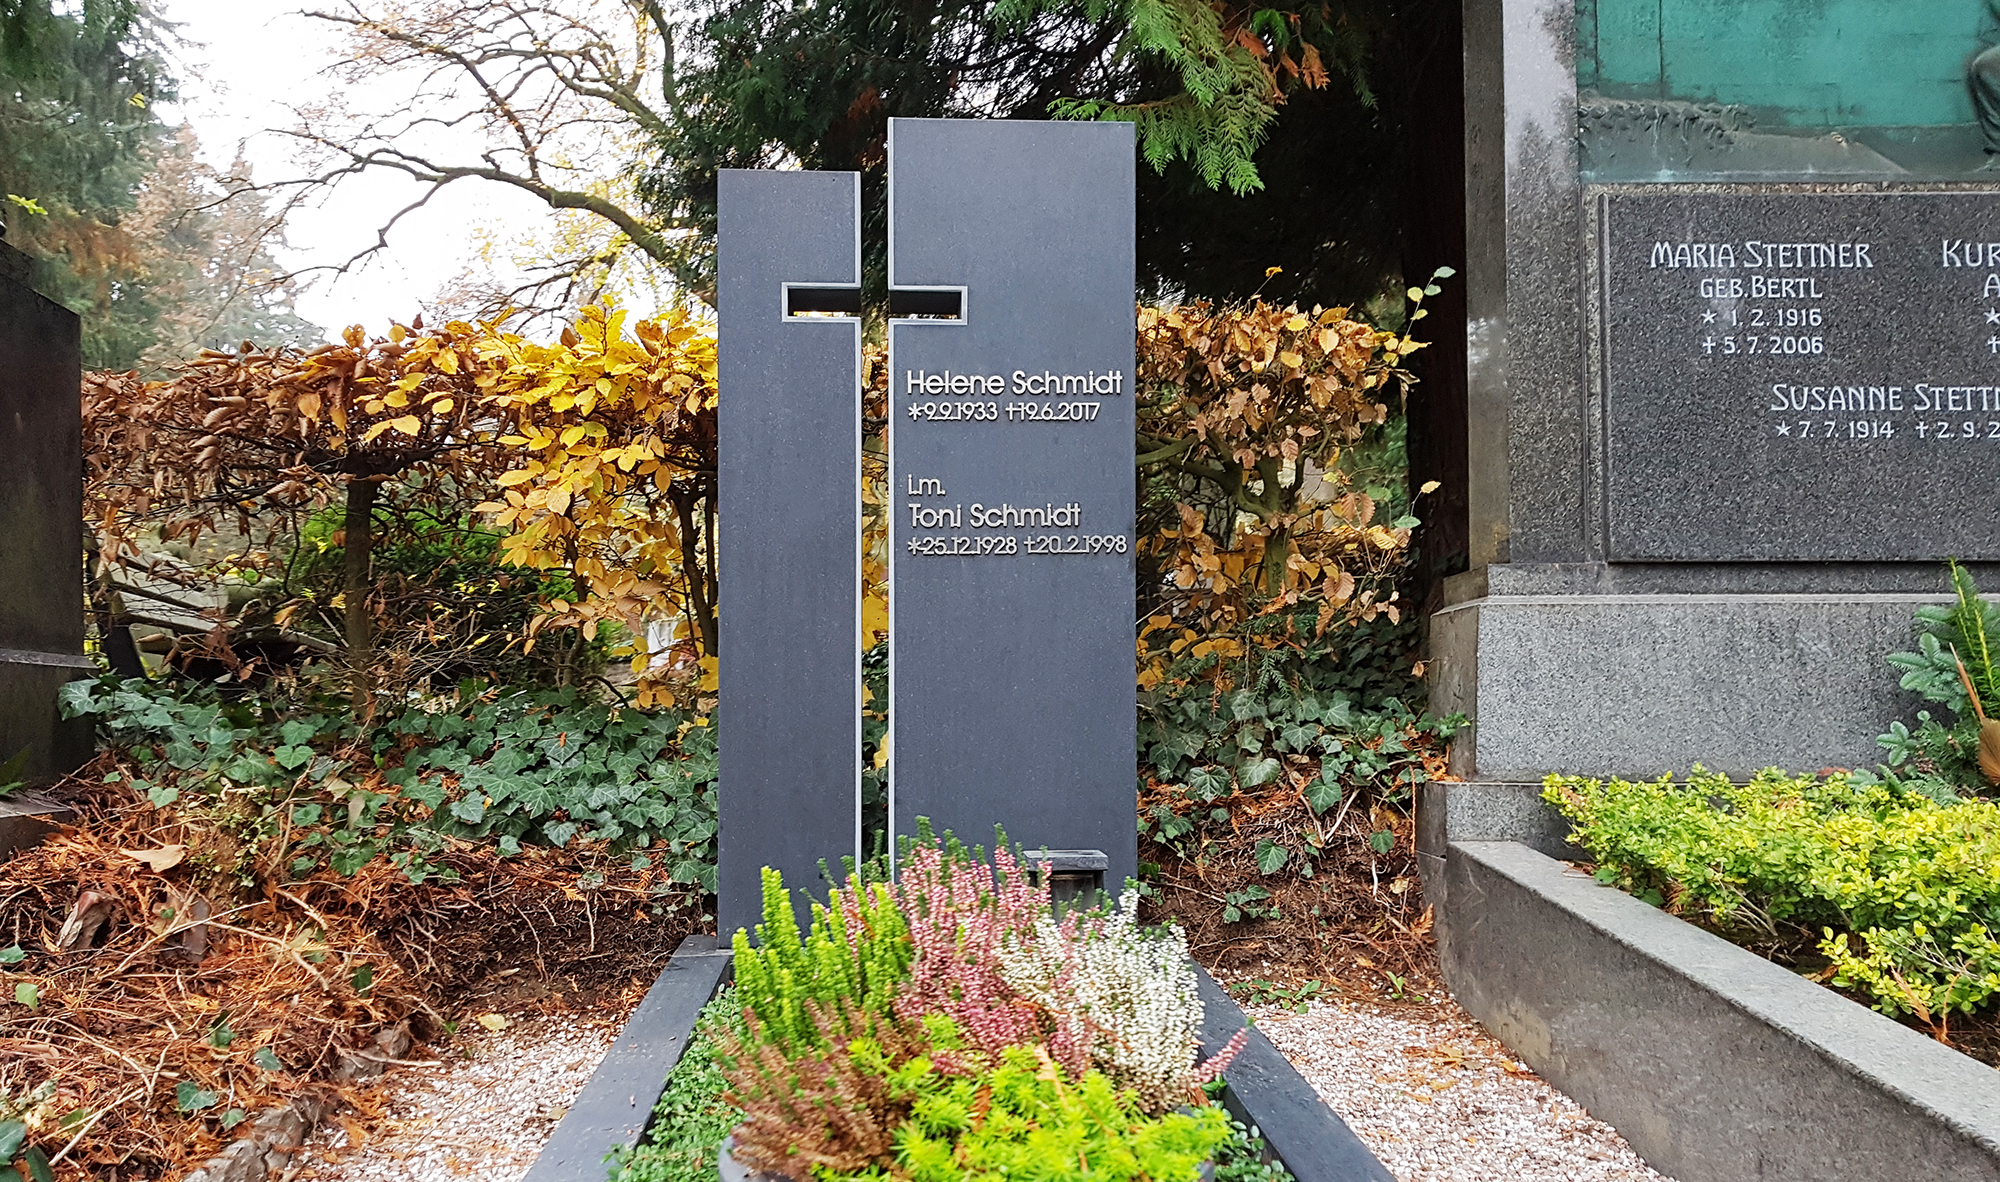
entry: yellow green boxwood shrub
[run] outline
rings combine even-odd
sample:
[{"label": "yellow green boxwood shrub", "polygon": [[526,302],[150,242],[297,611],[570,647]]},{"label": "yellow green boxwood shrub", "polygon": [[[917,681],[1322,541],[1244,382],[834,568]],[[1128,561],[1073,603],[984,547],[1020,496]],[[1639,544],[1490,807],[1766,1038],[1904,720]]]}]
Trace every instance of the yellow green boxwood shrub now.
[{"label": "yellow green boxwood shrub", "polygon": [[1577,825],[1576,840],[1596,858],[1598,878],[1749,947],[1770,954],[1825,958],[1815,977],[1861,992],[1884,1014],[1911,1015],[1932,1026],[1992,1005],[2000,990],[2000,876],[2000,806],[1975,798],[1947,803],[1836,773],[1817,778],[1767,770],[1745,785],[1697,767],[1686,781],[1626,782],[1549,777],[1543,795]]}]

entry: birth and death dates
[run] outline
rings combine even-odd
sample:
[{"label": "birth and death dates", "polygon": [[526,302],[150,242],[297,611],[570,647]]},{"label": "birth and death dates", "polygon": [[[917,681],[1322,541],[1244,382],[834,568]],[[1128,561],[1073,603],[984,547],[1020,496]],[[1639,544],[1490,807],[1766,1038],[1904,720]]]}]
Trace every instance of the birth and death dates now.
[{"label": "birth and death dates", "polygon": [[945,535],[911,538],[905,545],[910,555],[966,557],[1028,555],[1070,555],[1125,554],[1131,545],[1129,539],[1122,535],[1049,534],[1020,537],[1012,535],[983,536]]},{"label": "birth and death dates", "polygon": [[913,401],[904,411],[910,420],[925,422],[992,422],[1004,419],[1009,422],[1083,423],[1097,421],[1102,404],[1093,401],[1025,402],[1001,403],[977,400]]},{"label": "birth and death dates", "polygon": [[1892,420],[1819,420],[1801,419],[1780,421],[1774,427],[1775,434],[1789,438],[1815,440],[1891,440],[1899,437],[1941,442],[1979,440],[2000,441],[2000,420],[1924,420],[1899,425]]}]

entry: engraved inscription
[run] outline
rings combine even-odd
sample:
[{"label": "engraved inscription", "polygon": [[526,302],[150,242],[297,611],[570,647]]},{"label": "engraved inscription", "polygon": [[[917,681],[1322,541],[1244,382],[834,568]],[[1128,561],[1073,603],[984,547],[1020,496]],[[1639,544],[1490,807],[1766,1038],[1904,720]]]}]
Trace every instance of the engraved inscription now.
[{"label": "engraved inscription", "polygon": [[2000,476],[2000,193],[1800,194],[1745,191],[1621,193],[1603,197],[1606,525],[1613,558],[1854,560],[2000,554],[2000,529],[1967,519],[1959,503]]},{"label": "engraved inscription", "polygon": [[[1080,373],[1018,368],[1005,373],[903,370],[904,418],[919,424],[1037,423],[1079,426],[1097,422],[1107,399],[1126,395],[1124,371],[1088,369]],[[908,537],[900,549],[910,556],[1001,557],[1020,555],[1122,555],[1130,552],[1134,540],[1127,534],[1019,533],[1000,536],[933,536],[916,531],[1080,529],[1086,512],[1078,502],[1030,504],[955,503],[946,505],[912,501],[906,505]],[[905,493],[909,498],[946,496],[943,480],[907,474]],[[1040,432],[1024,434],[1019,445],[1033,447]]]}]

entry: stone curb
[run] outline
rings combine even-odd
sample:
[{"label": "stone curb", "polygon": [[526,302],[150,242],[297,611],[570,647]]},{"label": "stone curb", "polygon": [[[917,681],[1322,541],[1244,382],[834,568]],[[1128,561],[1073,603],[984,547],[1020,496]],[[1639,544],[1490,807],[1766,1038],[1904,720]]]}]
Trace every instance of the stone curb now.
[{"label": "stone curb", "polygon": [[1649,1164],[1682,1182],[1733,1182],[1746,1178],[1842,1182],[2000,1179],[2000,1073],[1748,951],[1634,899],[1517,842],[1466,842],[1449,845],[1442,870],[1449,885],[1438,928],[1442,968],[1458,1001],[1546,1079],[1613,1125]]},{"label": "stone curb", "polygon": [[610,1171],[604,1159],[614,1148],[634,1146],[651,1121],[653,1107],[687,1045],[701,1011],[730,976],[733,966],[728,946],[718,948],[715,936],[695,935],[683,940],[584,1088],[552,1132],[540,1155],[523,1175],[520,1182],[602,1182]]},{"label": "stone curb", "polygon": [[[181,1182],[259,1182],[289,1166],[309,1134],[335,1107],[331,1101],[301,1097],[286,1106],[263,1113],[244,1126],[248,1131],[198,1168],[185,1175]],[[407,1024],[399,1024],[377,1034],[373,1053],[342,1052],[344,1060],[333,1076],[340,1083],[380,1077],[387,1065],[383,1060],[403,1058],[412,1043]]]},{"label": "stone curb", "polygon": [[[1228,1085],[1222,1102],[1238,1120],[1259,1130],[1270,1152],[1301,1182],[1395,1182],[1390,1172],[1263,1034],[1251,1026],[1247,1044],[1223,1075]],[[1246,1023],[1242,1011],[1205,970],[1195,964],[1199,994],[1204,1006],[1201,1036],[1204,1055],[1220,1050]]]}]

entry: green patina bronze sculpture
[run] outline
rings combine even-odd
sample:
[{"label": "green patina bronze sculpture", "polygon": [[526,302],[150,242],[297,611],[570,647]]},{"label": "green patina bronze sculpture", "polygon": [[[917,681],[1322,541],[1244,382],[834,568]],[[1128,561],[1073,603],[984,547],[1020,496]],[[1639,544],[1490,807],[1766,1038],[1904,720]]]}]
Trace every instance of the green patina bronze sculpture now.
[{"label": "green patina bronze sculpture", "polygon": [[1993,160],[1989,160],[1988,168],[2000,162],[2000,0],[1988,0],[1988,11],[1981,33],[1981,41],[1984,47],[1973,59],[1968,69],[1968,82],[1975,114],[1982,134],[1985,150]]}]

